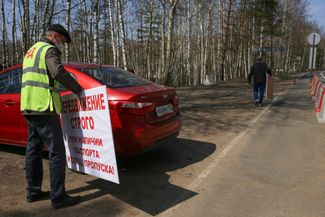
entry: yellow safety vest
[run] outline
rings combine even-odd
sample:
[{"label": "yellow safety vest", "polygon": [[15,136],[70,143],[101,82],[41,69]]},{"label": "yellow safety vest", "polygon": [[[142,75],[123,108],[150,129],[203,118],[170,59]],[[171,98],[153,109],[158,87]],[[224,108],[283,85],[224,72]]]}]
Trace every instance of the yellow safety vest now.
[{"label": "yellow safety vest", "polygon": [[27,110],[40,112],[48,110],[52,112],[61,113],[61,102],[59,92],[59,82],[54,81],[54,87],[50,86],[49,81],[46,64],[45,57],[46,53],[48,49],[55,46],[45,42],[38,42],[30,48],[24,57],[23,64],[22,86],[21,93],[21,102],[20,107],[21,111]]}]

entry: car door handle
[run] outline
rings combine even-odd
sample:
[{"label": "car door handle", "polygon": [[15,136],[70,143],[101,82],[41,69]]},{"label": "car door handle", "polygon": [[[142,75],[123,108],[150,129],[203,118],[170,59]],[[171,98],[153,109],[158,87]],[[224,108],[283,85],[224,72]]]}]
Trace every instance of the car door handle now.
[{"label": "car door handle", "polygon": [[6,100],[4,104],[7,106],[12,106],[16,104],[18,104],[14,101],[10,100]]}]

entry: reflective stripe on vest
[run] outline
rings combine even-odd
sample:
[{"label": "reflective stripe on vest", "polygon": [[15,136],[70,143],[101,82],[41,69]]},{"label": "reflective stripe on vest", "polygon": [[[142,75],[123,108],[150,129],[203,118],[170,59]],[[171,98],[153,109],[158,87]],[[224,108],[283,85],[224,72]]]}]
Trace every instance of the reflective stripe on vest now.
[{"label": "reflective stripe on vest", "polygon": [[34,46],[30,48],[24,57],[23,66],[22,86],[21,93],[21,111],[28,110],[41,112],[47,110],[51,111],[61,112],[61,104],[59,92],[59,82],[55,81],[54,87],[50,86],[46,67],[45,56],[48,49],[55,46],[45,42],[37,42]]},{"label": "reflective stripe on vest", "polygon": [[44,88],[49,89],[54,92],[59,93],[60,91],[61,90],[54,87],[52,87],[44,83],[35,81],[27,81],[22,84],[22,88],[28,86],[40,87]]}]

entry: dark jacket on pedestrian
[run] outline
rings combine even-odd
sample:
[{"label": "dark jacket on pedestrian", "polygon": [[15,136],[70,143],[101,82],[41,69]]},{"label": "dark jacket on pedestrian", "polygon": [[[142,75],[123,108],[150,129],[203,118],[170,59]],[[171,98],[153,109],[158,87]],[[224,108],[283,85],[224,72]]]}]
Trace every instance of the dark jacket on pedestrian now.
[{"label": "dark jacket on pedestrian", "polygon": [[[83,89],[78,83],[64,68],[61,62],[61,58],[62,52],[56,47],[52,47],[47,50],[45,57],[46,64],[49,81],[50,86],[54,86],[54,81],[56,80],[57,81],[68,89],[72,91],[74,93],[78,95],[82,92]],[[50,112],[48,108],[48,110],[43,112],[29,111],[23,111],[24,116],[25,115],[51,114],[56,115],[56,111]],[[40,40],[40,41],[48,43],[54,46],[56,45],[53,42],[48,39],[44,37],[43,36]]]},{"label": "dark jacket on pedestrian", "polygon": [[254,64],[253,65],[251,68],[250,73],[248,76],[248,83],[249,81],[250,83],[252,76],[255,84],[266,83],[266,74],[267,72],[270,76],[271,75],[271,71],[267,64],[260,60]]}]

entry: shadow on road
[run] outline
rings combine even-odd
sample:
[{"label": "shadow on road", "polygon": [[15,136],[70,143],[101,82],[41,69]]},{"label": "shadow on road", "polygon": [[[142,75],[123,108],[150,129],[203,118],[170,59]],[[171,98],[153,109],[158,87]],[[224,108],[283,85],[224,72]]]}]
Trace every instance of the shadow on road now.
[{"label": "shadow on road", "polygon": [[[173,142],[166,144],[142,155],[118,160],[119,167],[120,185],[115,184],[101,179],[97,179],[88,182],[88,185],[68,192],[73,194],[95,189],[99,189],[94,193],[89,194],[83,197],[82,201],[89,201],[104,195],[109,194],[131,205],[136,208],[152,215],[156,215],[196,195],[197,193],[176,185],[170,182],[167,172],[176,170],[188,166],[197,162],[201,161],[211,154],[216,150],[216,145],[209,143],[184,139],[178,139]],[[193,178],[191,173],[187,174],[182,174],[182,179]]]},{"label": "shadow on road", "polygon": [[0,144],[0,152],[5,152],[15,154],[21,155],[25,155],[26,149],[22,147],[15,146],[3,144]]}]

